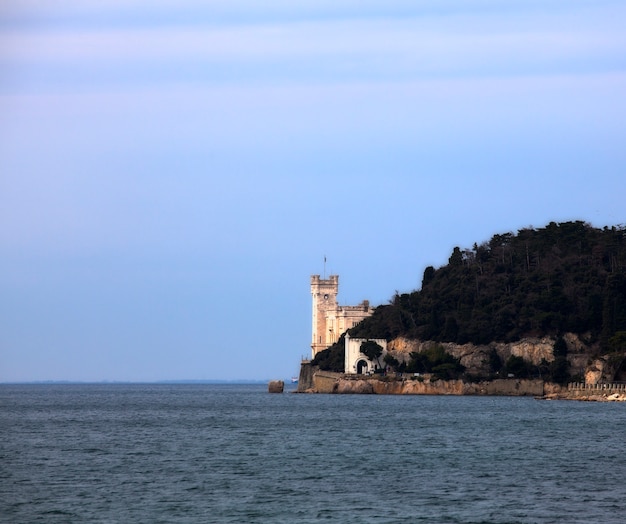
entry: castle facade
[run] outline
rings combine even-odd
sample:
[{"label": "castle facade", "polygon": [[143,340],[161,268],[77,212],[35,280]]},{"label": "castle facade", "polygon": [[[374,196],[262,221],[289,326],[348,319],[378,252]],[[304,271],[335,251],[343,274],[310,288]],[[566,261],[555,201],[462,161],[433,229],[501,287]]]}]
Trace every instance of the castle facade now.
[{"label": "castle facade", "polygon": [[[325,350],[338,340],[342,334],[366,318],[372,315],[373,311],[367,300],[356,306],[340,306],[337,301],[339,282],[339,275],[330,275],[328,279],[323,279],[318,275],[311,275],[312,312],[312,339],[311,346],[313,359],[321,351]],[[351,374],[368,374],[377,370],[383,366],[379,358],[375,363],[367,358],[360,350],[362,343],[370,341],[376,342],[382,349],[381,359],[387,353],[387,343],[385,339],[373,339],[351,338],[346,334],[345,341],[345,349],[344,372]]]},{"label": "castle facade", "polygon": [[372,314],[373,310],[367,300],[356,306],[340,306],[337,301],[339,282],[339,275],[330,275],[328,279],[323,279],[318,275],[311,275],[312,312],[312,337],[311,346],[313,359],[321,351],[335,343],[344,332]]}]

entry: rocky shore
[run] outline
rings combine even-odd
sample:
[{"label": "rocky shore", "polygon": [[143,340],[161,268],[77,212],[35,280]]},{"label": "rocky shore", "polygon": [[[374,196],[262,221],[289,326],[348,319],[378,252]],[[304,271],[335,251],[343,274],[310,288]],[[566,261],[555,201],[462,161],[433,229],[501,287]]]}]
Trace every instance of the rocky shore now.
[{"label": "rocky shore", "polygon": [[553,393],[544,395],[539,399],[546,400],[571,400],[593,402],[626,402],[626,394],[613,393],[611,394],[606,393],[602,394],[577,395],[565,392],[567,393]]},{"label": "rocky shore", "polygon": [[[375,375],[367,376],[322,371],[307,362],[302,362],[298,392],[349,394],[405,394],[428,395],[489,395],[532,396],[536,398],[607,402],[626,401],[626,362],[612,354],[600,354],[598,344],[589,344],[586,337],[566,332],[562,337],[567,347],[567,366],[580,382],[562,385],[535,379],[505,378],[475,382],[465,382],[461,380],[437,380],[427,374],[416,376],[412,374]],[[409,364],[412,353],[424,353],[436,345],[440,346],[463,366],[468,376],[479,377],[489,376],[493,371],[490,367],[491,358],[495,355],[502,363],[513,357],[519,357],[531,366],[540,367],[553,362],[555,339],[548,337],[528,338],[508,343],[495,342],[483,345],[444,343],[417,340],[398,337],[387,344],[386,352],[400,364]]]},{"label": "rocky shore", "polygon": [[[436,380],[427,375],[421,376],[373,376],[367,377],[315,370],[308,370],[301,374],[298,392],[305,393],[352,394],[405,395],[482,395],[525,396],[542,397],[544,393],[544,382],[540,380],[514,379],[502,379],[472,383],[456,380]],[[303,375],[308,375],[309,380],[302,380]]]},{"label": "rocky shore", "polygon": [[564,386],[535,379],[498,379],[489,381],[467,382],[460,380],[437,380],[428,375],[416,376],[407,375],[401,376],[396,375],[386,376],[376,375],[368,377],[323,371],[313,368],[307,363],[303,363],[298,390],[298,393],[402,395],[422,395],[531,396],[537,399],[550,400],[569,400],[607,402],[626,402],[626,391],[622,384],[617,391],[609,385],[588,386],[584,384],[572,384]]}]

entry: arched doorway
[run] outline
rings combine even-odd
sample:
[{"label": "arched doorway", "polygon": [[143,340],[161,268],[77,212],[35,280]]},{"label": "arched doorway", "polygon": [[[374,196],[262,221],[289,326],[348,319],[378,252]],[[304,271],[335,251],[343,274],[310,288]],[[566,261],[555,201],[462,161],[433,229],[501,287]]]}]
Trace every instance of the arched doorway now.
[{"label": "arched doorway", "polygon": [[367,361],[360,359],[357,363],[357,374],[366,374],[368,371],[368,365]]}]

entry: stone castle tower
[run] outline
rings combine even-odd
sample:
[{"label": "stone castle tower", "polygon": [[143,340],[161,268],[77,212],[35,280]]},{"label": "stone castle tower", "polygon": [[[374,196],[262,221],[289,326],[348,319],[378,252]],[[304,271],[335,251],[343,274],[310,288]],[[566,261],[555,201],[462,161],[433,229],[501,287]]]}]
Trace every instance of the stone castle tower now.
[{"label": "stone castle tower", "polygon": [[331,346],[348,329],[352,327],[365,318],[369,317],[373,312],[369,305],[369,301],[363,301],[359,306],[339,306],[337,300],[339,281],[338,275],[330,275],[328,279],[321,279],[319,275],[311,275],[312,312],[312,359],[319,352]]}]

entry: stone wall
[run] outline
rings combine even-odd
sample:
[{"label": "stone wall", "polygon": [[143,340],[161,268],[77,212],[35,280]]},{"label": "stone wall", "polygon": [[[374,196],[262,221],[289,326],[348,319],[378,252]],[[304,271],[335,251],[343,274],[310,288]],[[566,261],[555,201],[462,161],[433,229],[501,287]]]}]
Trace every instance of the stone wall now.
[{"label": "stone wall", "polygon": [[622,383],[607,383],[595,384],[575,383],[571,383],[567,385],[566,393],[568,397],[583,397],[593,395],[605,395],[609,396],[616,393],[620,395],[626,395],[626,384]]},{"label": "stone wall", "polygon": [[513,396],[544,396],[544,383],[540,380],[527,380],[505,379],[475,383],[467,383],[460,380],[439,380],[433,381],[421,379],[396,379],[392,377],[366,377],[328,372],[316,371],[313,376],[313,387],[307,391],[319,393],[360,394],[429,395],[490,395]]},{"label": "stone wall", "polygon": [[599,384],[571,383],[564,387],[556,387],[546,390],[544,398],[548,399],[561,400],[601,401],[626,401],[626,383],[605,383]]},{"label": "stone wall", "polygon": [[305,392],[313,387],[313,375],[314,369],[310,361],[304,359],[301,363],[297,392]]},{"label": "stone wall", "polygon": [[343,375],[343,374],[326,371],[316,371],[313,375],[313,388],[314,392],[319,393],[332,393],[336,392],[337,385]]}]

